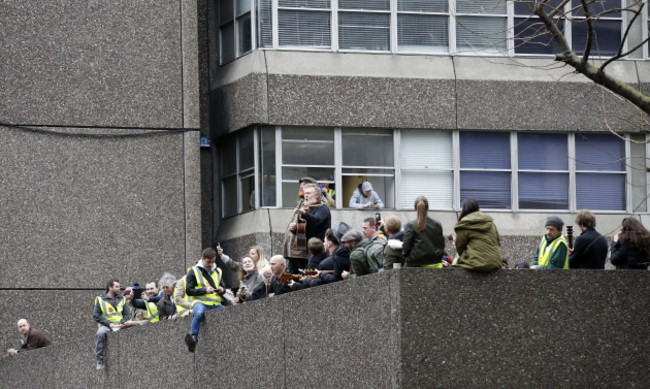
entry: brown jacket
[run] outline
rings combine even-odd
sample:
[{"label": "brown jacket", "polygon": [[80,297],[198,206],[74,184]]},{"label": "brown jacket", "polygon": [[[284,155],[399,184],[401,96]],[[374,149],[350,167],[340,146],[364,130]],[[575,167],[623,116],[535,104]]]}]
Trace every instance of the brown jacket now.
[{"label": "brown jacket", "polygon": [[51,340],[45,335],[41,332],[37,330],[32,327],[31,326],[26,339],[21,340],[22,344],[20,350],[21,351],[27,351],[49,346],[52,344]]}]

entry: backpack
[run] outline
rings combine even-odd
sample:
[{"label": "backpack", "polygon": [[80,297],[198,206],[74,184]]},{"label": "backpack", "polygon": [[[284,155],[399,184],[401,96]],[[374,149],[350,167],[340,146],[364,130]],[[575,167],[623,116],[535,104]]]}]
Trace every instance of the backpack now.
[{"label": "backpack", "polygon": [[367,245],[364,249],[364,256],[368,264],[369,268],[372,273],[377,272],[381,269],[383,269],[384,261],[384,250],[386,243],[386,239],[375,239]]}]

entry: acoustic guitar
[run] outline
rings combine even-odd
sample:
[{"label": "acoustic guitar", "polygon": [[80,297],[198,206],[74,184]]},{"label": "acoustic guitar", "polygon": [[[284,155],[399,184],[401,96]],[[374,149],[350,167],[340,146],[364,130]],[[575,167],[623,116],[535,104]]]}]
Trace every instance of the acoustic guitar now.
[{"label": "acoustic guitar", "polygon": [[298,215],[297,222],[296,235],[297,249],[301,251],[307,252],[306,223],[307,222]]}]

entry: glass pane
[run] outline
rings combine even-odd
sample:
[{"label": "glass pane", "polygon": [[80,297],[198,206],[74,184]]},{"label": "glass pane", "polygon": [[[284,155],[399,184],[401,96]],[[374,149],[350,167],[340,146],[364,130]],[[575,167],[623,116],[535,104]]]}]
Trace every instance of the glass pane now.
[{"label": "glass pane", "polygon": [[252,40],[251,21],[251,17],[249,13],[237,20],[238,38],[238,42],[239,46],[238,51],[238,57],[252,50]]},{"label": "glass pane", "polygon": [[[514,38],[515,52],[518,54],[556,54],[562,51],[556,39],[554,39],[546,27],[539,19],[534,18],[532,19],[515,19],[514,32],[515,40]],[[556,23],[560,30],[564,32],[564,21],[557,18]]]},{"label": "glass pane", "polygon": [[264,127],[261,131],[261,145],[260,150],[262,155],[260,159],[261,163],[260,171],[261,173],[261,181],[262,195],[260,199],[261,206],[276,206],[276,185],[277,179],[275,165],[275,156],[276,152],[275,147],[275,129],[271,127]]},{"label": "glass pane", "polygon": [[379,169],[363,167],[357,168],[343,168],[342,172],[344,176],[345,175],[394,175],[394,169]]},{"label": "glass pane", "polygon": [[568,170],[567,136],[564,134],[550,134],[518,133],[518,157],[519,169],[534,170]]},{"label": "glass pane", "polygon": [[481,208],[510,209],[511,191],[511,177],[510,173],[504,172],[472,172],[462,171],[460,174],[460,187],[461,193],[460,195],[461,201],[467,198],[475,198],[478,202]]},{"label": "glass pane", "polygon": [[576,170],[606,171],[625,171],[625,144],[623,140],[613,135],[605,134],[576,134],[575,138],[576,148]]},{"label": "glass pane", "polygon": [[343,206],[345,208],[349,207],[350,200],[354,193],[363,182],[367,181],[371,183],[373,190],[377,193],[384,204],[384,208],[394,208],[394,177],[379,177],[358,175],[360,176],[344,176],[343,179],[342,191],[337,193],[337,195],[342,196]]},{"label": "glass pane", "polygon": [[271,0],[259,0],[259,8],[257,17],[258,29],[258,45],[261,47],[272,47],[272,11]]},{"label": "glass pane", "polygon": [[519,183],[518,187],[519,193],[519,207],[522,209],[568,209],[568,184],[569,178],[568,174],[558,173],[519,173]]},{"label": "glass pane", "polygon": [[343,166],[376,166],[380,167],[384,166],[394,166],[393,151],[393,135],[391,130],[385,131],[381,131],[345,130],[342,137],[343,161]]},{"label": "glass pane", "polygon": [[232,21],[234,18],[233,0],[223,0],[219,2],[219,24],[221,25],[229,21]]},{"label": "glass pane", "polygon": [[390,36],[389,20],[390,16],[386,14],[341,13],[339,14],[339,44],[341,49],[358,50],[373,50],[382,51],[389,50]]},{"label": "glass pane", "polygon": [[227,175],[236,173],[236,147],[235,134],[231,134],[224,138],[221,144],[221,167],[222,175],[226,176]]},{"label": "glass pane", "polygon": [[448,52],[448,18],[444,16],[402,15],[398,15],[398,47],[400,51],[435,52]]},{"label": "glass pane", "polygon": [[299,189],[299,185],[297,181],[291,183],[285,182],[282,183],[282,207],[288,208],[292,208],[297,206],[299,202],[298,193]]},{"label": "glass pane", "polygon": [[503,169],[510,169],[510,133],[467,132],[460,132],[460,146],[461,168]]},{"label": "glass pane", "polygon": [[221,33],[221,62],[222,64],[230,62],[235,59],[235,44],[234,27],[234,23],[231,22],[220,29]]},{"label": "glass pane", "polygon": [[307,8],[330,8],[330,0],[278,0],[278,7],[286,7]]},{"label": "glass pane", "polygon": [[[621,9],[621,0],[589,0],[587,4],[589,12],[592,17],[604,16],[609,17],[620,17],[621,15],[620,11],[611,11],[612,9]],[[573,10],[573,16],[579,16],[584,17],[585,15],[584,8],[582,4],[581,0],[572,0],[571,6]]]},{"label": "glass pane", "polygon": [[448,0],[398,0],[398,10],[401,11],[424,12],[448,12]]},{"label": "glass pane", "polygon": [[239,170],[240,172],[250,168],[254,168],[254,134],[253,130],[246,130],[239,133]]},{"label": "glass pane", "polygon": [[[532,10],[535,4],[539,0],[516,0],[514,4],[515,15],[522,15],[527,16],[532,14]],[[549,0],[548,3],[544,5],[544,12],[550,12],[554,9],[560,4],[561,4],[563,0]]]},{"label": "glass pane", "polygon": [[234,176],[223,180],[223,197],[222,195],[223,203],[223,216],[225,217],[232,216],[237,214],[237,180],[236,176]]},{"label": "glass pane", "polygon": [[[592,40],[591,55],[598,56],[611,56],[616,54],[621,43],[621,21],[613,20],[598,20],[593,23],[594,31],[594,36]],[[588,35],[587,24],[574,22],[572,25],[572,35],[573,33],[572,44],[575,51],[578,55],[583,54]]]},{"label": "glass pane", "polygon": [[292,129],[283,129],[283,140],[282,144],[283,156],[282,164],[311,165],[334,165],[334,148],[333,131],[329,130],[313,129],[294,128]]},{"label": "glass pane", "polygon": [[319,182],[324,181],[334,181],[334,168],[318,168],[296,167],[285,167],[282,169],[283,175],[283,181],[287,181],[296,182],[302,177],[308,176],[313,178]]},{"label": "glass pane", "polygon": [[576,173],[576,187],[577,205],[578,209],[582,209],[587,208],[593,210],[625,210],[625,174],[598,174]]},{"label": "glass pane", "polygon": [[236,0],[236,16],[239,16],[250,11],[251,9],[251,0]]},{"label": "glass pane", "polygon": [[630,151],[630,158],[629,163],[631,167],[631,188],[632,202],[631,207],[632,212],[643,212],[647,211],[648,194],[647,179],[647,170],[650,165],[650,161],[646,156],[645,134],[631,134]]},{"label": "glass pane", "polygon": [[244,212],[255,209],[255,199],[254,176],[250,176],[241,179],[241,197],[242,211]]},{"label": "glass pane", "polygon": [[414,202],[417,197],[421,195],[425,196],[428,200],[430,209],[435,210],[448,210],[452,208],[453,178],[453,172],[448,172],[402,171],[400,193],[400,201],[399,208],[412,210],[414,206]]},{"label": "glass pane", "polygon": [[458,13],[467,13],[490,14],[506,14],[506,1],[484,0],[456,0],[456,8]]},{"label": "glass pane", "polygon": [[348,9],[371,10],[390,10],[390,0],[339,0],[338,4],[340,9]]},{"label": "glass pane", "polygon": [[421,170],[440,169],[452,169],[452,154],[453,150],[451,133],[443,131],[402,130],[400,141],[400,164],[403,169]]},{"label": "glass pane", "polygon": [[330,13],[324,12],[318,12],[282,10],[278,12],[278,28],[279,42],[280,46],[291,46],[321,48],[330,48],[330,38]]},{"label": "glass pane", "polygon": [[507,18],[472,17],[457,17],[457,51],[463,53],[481,53],[502,54],[506,53],[507,45],[506,35],[507,25]]}]

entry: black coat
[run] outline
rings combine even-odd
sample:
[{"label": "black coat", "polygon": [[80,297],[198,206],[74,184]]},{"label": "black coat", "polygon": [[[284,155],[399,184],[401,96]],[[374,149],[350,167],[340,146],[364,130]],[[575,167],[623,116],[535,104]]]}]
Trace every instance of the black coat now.
[{"label": "black coat", "polygon": [[575,240],[573,252],[569,255],[569,268],[594,269],[604,269],[606,259],[608,250],[608,243],[606,238],[600,234],[593,228],[589,228],[582,232],[580,236]]},{"label": "black coat", "polygon": [[176,313],[176,306],[173,301],[173,296],[168,296],[164,295],[158,302],[157,305],[159,317],[160,320],[166,319],[172,316]]},{"label": "black coat", "polygon": [[325,233],[327,229],[331,228],[331,215],[329,207],[322,205],[312,206],[308,212],[301,216],[306,222],[305,236],[307,240],[314,237],[324,240]]},{"label": "black coat", "polygon": [[630,246],[627,242],[623,243],[619,242],[612,242],[611,249],[611,263],[616,266],[617,269],[623,269],[646,270],[650,261],[650,256],[648,253],[642,252],[635,247]]}]

